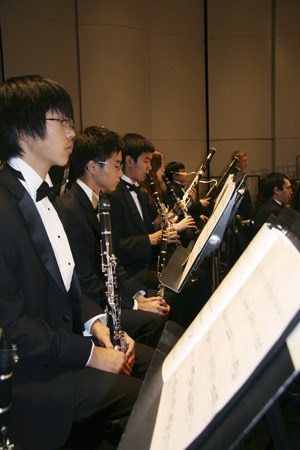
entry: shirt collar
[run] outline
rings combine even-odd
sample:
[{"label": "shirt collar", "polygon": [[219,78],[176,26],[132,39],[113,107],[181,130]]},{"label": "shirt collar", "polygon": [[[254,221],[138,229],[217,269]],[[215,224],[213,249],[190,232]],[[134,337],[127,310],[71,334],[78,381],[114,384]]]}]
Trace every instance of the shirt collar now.
[{"label": "shirt collar", "polygon": [[134,181],[127,176],[123,174],[121,178],[126,182],[130,184],[132,184],[136,186],[139,186],[139,183],[137,182],[132,182]]},{"label": "shirt collar", "polygon": [[97,207],[99,200],[99,196],[86,184],[81,180],[77,178],[76,182],[83,190],[89,199],[95,209]]},{"label": "shirt collar", "polygon": [[[37,190],[44,180],[39,176],[35,170],[22,159],[19,157],[13,157],[8,160],[8,164],[13,168],[21,172],[25,180],[20,180],[20,181],[29,193],[34,200],[36,200],[36,192]],[[53,186],[52,182],[50,178],[49,174],[47,174],[45,180],[51,188]]]}]

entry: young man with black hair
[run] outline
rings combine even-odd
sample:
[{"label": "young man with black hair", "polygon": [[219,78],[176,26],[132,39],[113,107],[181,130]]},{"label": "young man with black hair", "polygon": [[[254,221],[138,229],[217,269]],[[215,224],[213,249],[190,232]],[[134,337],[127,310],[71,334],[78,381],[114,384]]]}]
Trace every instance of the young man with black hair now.
[{"label": "young man with black hair", "polygon": [[[75,139],[73,152],[71,156],[71,164],[75,180],[70,188],[62,198],[62,202],[68,215],[68,235],[82,291],[86,295],[104,308],[107,304],[105,280],[101,265],[101,252],[100,243],[101,237],[98,210],[99,195],[114,191],[122,174],[122,152],[123,142],[117,133],[102,127],[92,126],[87,128]],[[121,294],[122,312],[121,316],[122,328],[137,341],[151,346],[156,347],[165,324],[162,301],[159,297],[144,298],[144,290],[145,286],[127,275],[117,260],[116,273],[118,287],[115,292]]]},{"label": "young man with black hair", "polygon": [[277,216],[281,210],[290,204],[292,197],[292,186],[289,179],[285,174],[273,172],[266,176],[266,178],[261,181],[259,188],[259,192],[257,204],[254,211],[254,232],[258,232],[261,227],[268,219],[271,214]]},{"label": "young man with black hair", "polygon": [[[115,351],[110,340],[109,330],[100,320],[102,311],[96,303],[81,294],[70,247],[60,217],[64,213],[58,199],[52,203],[53,193],[49,187],[51,181],[47,175],[52,165],[65,166],[73,149],[74,127],[72,102],[67,92],[55,82],[38,75],[30,75],[8,79],[0,87],[0,159],[6,163],[0,174],[0,275],[1,285],[0,308],[0,325],[9,341],[17,345],[19,361],[14,367],[9,433],[13,443],[24,450],[52,449],[60,447],[68,437],[73,423],[84,423],[87,438],[93,439],[94,446],[99,445],[106,423],[121,423],[130,413],[141,384],[140,380],[131,376],[135,367],[140,376],[146,372],[153,351],[144,345],[146,352],[135,358],[134,342],[126,335],[127,353]],[[82,337],[83,329],[102,345],[96,346],[90,338]],[[85,448],[93,448],[85,442]]]},{"label": "young man with black hair", "polygon": [[[168,163],[166,167],[166,171],[165,176],[170,180],[172,188],[177,196],[182,199],[186,192],[186,185],[188,174],[184,165],[182,162],[173,161]],[[188,210],[196,222],[198,228],[202,230],[204,223],[208,220],[205,214],[206,210],[210,203],[210,199],[208,197],[207,199],[203,198],[197,201],[197,193],[195,189],[190,189],[189,193],[191,201],[187,204]]]},{"label": "young man with black hair", "polygon": [[[149,205],[148,195],[139,189],[139,185],[144,182],[151,168],[151,161],[154,148],[151,142],[141,135],[134,133],[124,135],[123,164],[123,174],[116,190],[108,195],[111,206],[111,216],[113,237],[116,253],[128,274],[138,281],[144,283],[147,288],[158,291],[159,281],[157,271],[157,265],[162,234],[162,230],[155,230],[153,223],[156,217],[153,213],[153,208]],[[211,294],[211,284],[206,273],[202,272],[198,274],[200,278],[197,282],[191,284],[185,291],[179,294],[172,293],[166,289],[165,294],[167,302],[170,306],[169,318],[186,327],[191,323]],[[167,230],[167,243],[178,243],[179,235],[170,226]]]}]

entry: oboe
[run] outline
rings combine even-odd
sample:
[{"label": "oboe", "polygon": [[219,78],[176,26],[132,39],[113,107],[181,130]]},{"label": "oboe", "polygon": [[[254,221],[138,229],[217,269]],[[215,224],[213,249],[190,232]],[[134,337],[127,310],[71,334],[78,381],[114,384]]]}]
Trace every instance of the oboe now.
[{"label": "oboe", "polygon": [[17,362],[18,358],[16,354],[16,345],[9,345],[9,344],[5,337],[2,329],[0,327],[0,450],[12,450],[14,447],[14,445],[10,443],[8,436],[8,423],[9,413],[11,405],[11,387],[13,371],[13,364]]},{"label": "oboe", "polygon": [[110,219],[110,204],[107,198],[101,193],[99,195],[99,203],[98,207],[100,216],[100,233],[101,237],[100,242],[102,271],[105,276],[106,294],[108,305],[107,317],[108,319],[108,325],[110,329],[111,339],[115,349],[126,353],[126,345],[124,337],[124,333],[121,328],[121,299],[117,291],[118,289],[116,271],[117,262],[112,250],[111,222]]}]

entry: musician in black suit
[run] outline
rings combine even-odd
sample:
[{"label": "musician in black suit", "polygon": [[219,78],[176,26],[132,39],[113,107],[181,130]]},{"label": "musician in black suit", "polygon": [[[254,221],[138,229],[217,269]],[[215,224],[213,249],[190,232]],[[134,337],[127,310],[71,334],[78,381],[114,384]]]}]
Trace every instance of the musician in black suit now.
[{"label": "musician in black suit", "polygon": [[[145,283],[148,289],[157,289],[158,285],[157,268],[157,259],[159,254],[162,232],[161,228],[156,231],[153,224],[157,215],[150,204],[148,195],[139,189],[139,185],[145,181],[147,175],[151,169],[151,161],[154,148],[151,142],[141,135],[134,133],[124,135],[125,146],[123,152],[123,175],[115,191],[107,195],[111,205],[111,216],[113,237],[116,253],[128,274],[137,280]],[[188,287],[183,293],[177,294],[167,292],[167,302],[170,306],[169,318],[178,322],[184,326],[188,326],[199,311],[211,293],[211,285],[204,282],[201,287],[197,282]],[[167,228],[167,238],[170,245],[179,242],[179,236],[172,226]]]},{"label": "musician in black suit", "polygon": [[[166,165],[165,173],[166,177],[170,180],[172,188],[179,199],[182,199],[186,192],[186,185],[188,174],[183,163],[182,162],[172,161]],[[206,215],[207,213],[207,209],[210,204],[210,199],[208,198],[197,199],[198,196],[195,188],[189,189],[189,201],[186,205],[188,209],[189,213],[195,220],[198,228],[201,230],[208,219]]]},{"label": "musician in black suit", "polygon": [[[0,275],[1,285],[0,308],[0,323],[9,341],[17,345],[19,361],[15,366],[12,387],[12,404],[10,418],[10,435],[13,442],[24,450],[54,449],[62,445],[69,435],[73,422],[82,422],[93,443],[82,445],[81,448],[94,448],[100,441],[105,423],[117,421],[129,415],[142,382],[132,376],[134,366],[142,374],[147,369],[148,359],[141,355],[142,365],[135,363],[134,342],[126,335],[128,350],[126,354],[114,350],[110,341],[109,330],[101,321],[101,310],[96,303],[81,295],[78,280],[74,271],[74,262],[59,214],[63,213],[58,202],[52,204],[53,195],[44,180],[50,183],[47,173],[53,164],[62,166],[66,165],[73,146],[74,131],[73,112],[71,100],[67,92],[55,82],[37,75],[10,78],[0,86],[0,159],[6,163],[0,174]],[[84,327],[102,346],[94,345],[91,339],[82,336]]]},{"label": "musician in black suit", "polygon": [[292,197],[292,186],[288,177],[284,174],[275,172],[270,174],[260,182],[258,200],[254,212],[254,230],[256,233],[271,215],[277,216],[281,210],[290,204]]},{"label": "musician in black suit", "polygon": [[[100,233],[100,226],[97,214],[98,210],[99,194],[114,191],[122,173],[122,140],[117,133],[102,127],[91,126],[87,128],[75,139],[73,152],[71,156],[71,164],[75,179],[71,187],[61,199],[67,213],[68,219],[67,232],[76,266],[76,270],[83,293],[105,308],[107,304],[105,281],[101,266]],[[122,299],[122,312],[121,316],[122,328],[137,341],[156,347],[165,324],[161,298],[157,297],[145,298],[145,286],[127,275],[127,274],[118,261],[116,270],[118,285],[118,289]]]}]

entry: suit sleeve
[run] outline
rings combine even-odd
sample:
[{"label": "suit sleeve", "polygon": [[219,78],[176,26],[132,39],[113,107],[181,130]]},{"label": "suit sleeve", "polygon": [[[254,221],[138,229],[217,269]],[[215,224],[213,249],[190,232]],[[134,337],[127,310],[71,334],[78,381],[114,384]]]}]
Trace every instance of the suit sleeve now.
[{"label": "suit sleeve", "polygon": [[[43,273],[40,272],[33,282],[30,262],[25,263],[20,256],[20,246],[15,244],[16,238],[1,225],[0,230],[0,272],[1,282],[0,305],[0,324],[5,330],[8,339],[17,346],[20,363],[28,363],[32,365],[48,367],[55,366],[70,368],[82,367],[86,364],[91,350],[91,342],[83,337],[53,323],[47,318],[47,302],[43,299],[48,296],[48,288],[47,277],[43,277]],[[22,287],[27,283],[35,283],[34,289],[39,294],[34,298],[30,298],[28,291]]]}]

